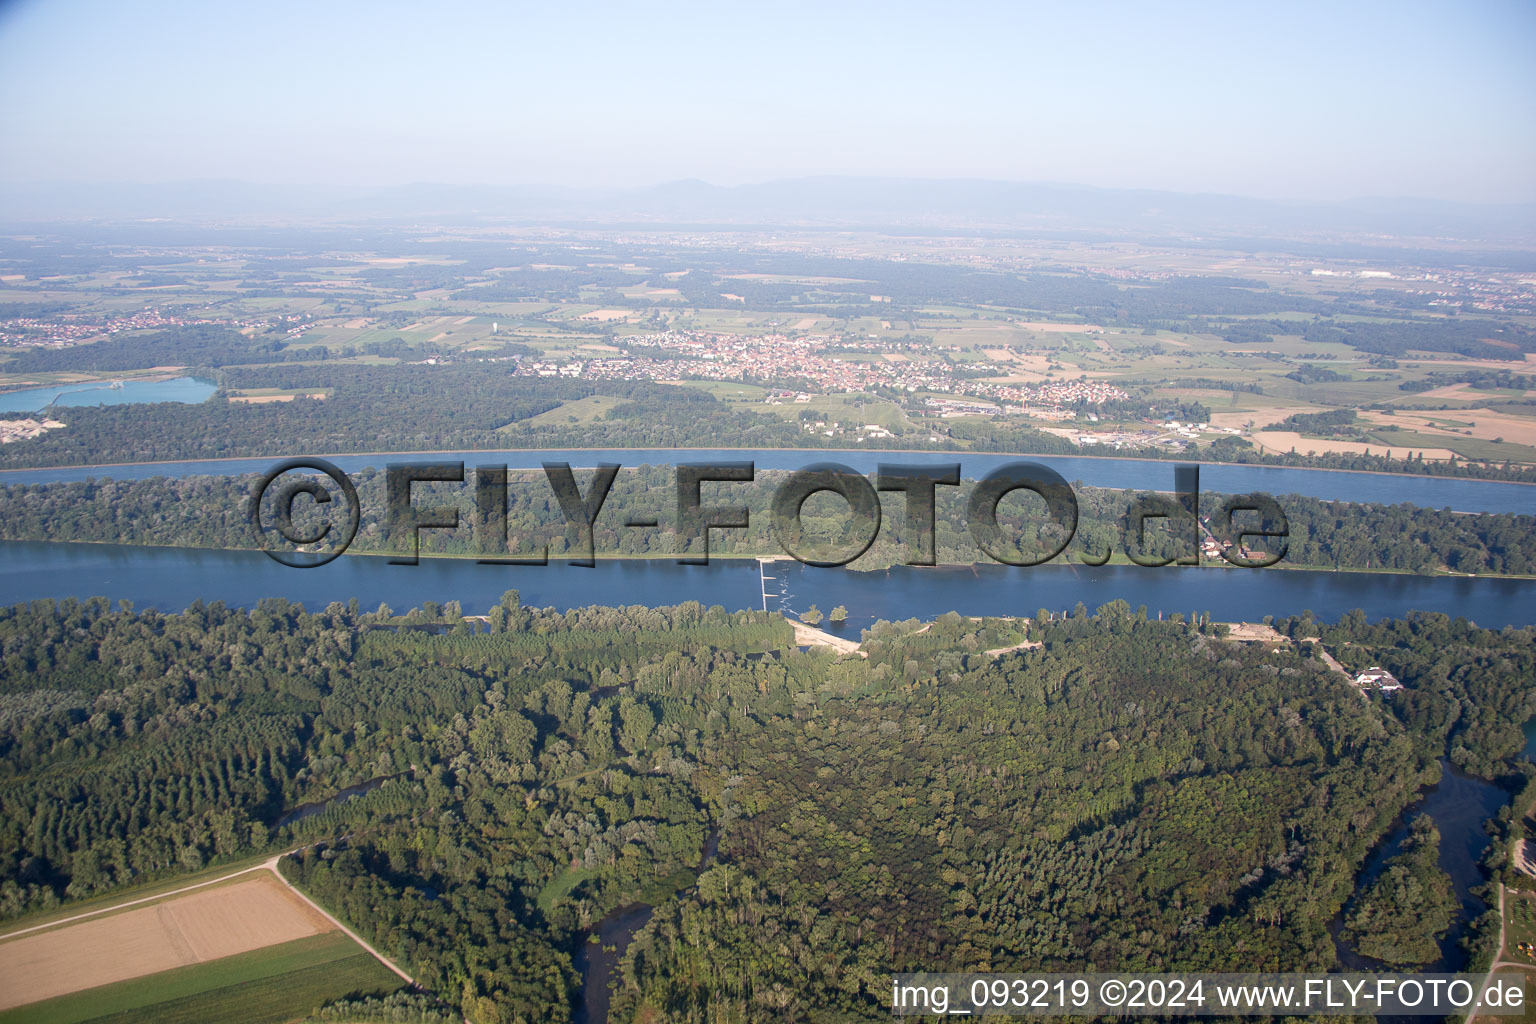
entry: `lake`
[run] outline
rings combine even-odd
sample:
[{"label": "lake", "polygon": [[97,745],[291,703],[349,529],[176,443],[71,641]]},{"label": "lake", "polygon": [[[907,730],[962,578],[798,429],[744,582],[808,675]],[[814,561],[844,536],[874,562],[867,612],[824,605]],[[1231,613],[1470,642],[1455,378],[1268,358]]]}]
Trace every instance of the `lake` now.
[{"label": "lake", "polygon": [[1074,565],[897,568],[869,573],[809,567],[793,561],[772,562],[760,571],[757,561],[717,559],[707,566],[680,565],[669,559],[602,559],[590,570],[554,561],[547,567],[478,565],[470,559],[423,558],[418,566],[390,565],[383,556],[348,555],[313,570],[286,568],[259,552],[33,542],[0,542],[0,605],[42,598],[103,596],[165,611],[180,611],[196,600],[248,607],[265,597],[286,597],[316,611],[331,602],[359,598],[368,610],[383,602],[400,611],[428,602],[459,601],[467,614],[487,610],[507,589],[517,589],[526,605],[564,609],[595,604],[669,605],[692,600],[733,610],[763,607],[798,614],[814,603],[825,613],[840,604],[849,608],[848,621],[834,630],[853,636],[878,619],[929,618],[950,610],[970,615],[1034,615],[1040,607],[1062,612],[1081,602],[1091,610],[1118,597],[1153,614],[1209,612],[1219,621],[1251,621],[1309,610],[1329,620],[1358,607],[1373,619],[1400,616],[1411,610],[1440,611],[1490,627],[1536,625],[1536,581],[1280,570]]},{"label": "lake", "polygon": [[[835,461],[862,473],[873,473],[880,462],[919,465],[960,463],[965,478],[978,478],[1007,463],[1026,459],[1048,465],[1070,482],[1102,487],[1173,491],[1173,462],[1147,459],[1036,456],[996,454],[883,452],[870,450],[636,449],[525,450],[327,456],[346,473],[391,462],[463,461],[469,466],[488,464],[535,470],[545,461],[567,462],[578,469],[609,461],[626,466],[752,460],[758,469],[798,469],[816,462]],[[1536,486],[1454,478],[1218,464],[1200,465],[1202,489],[1230,493],[1264,492],[1275,495],[1294,494],[1321,499],[1390,504],[1403,503],[1468,512],[1536,514]],[[0,485],[41,483],[99,478],[140,479],[157,476],[232,475],[265,472],[281,458],[275,457],[148,463],[119,466],[0,470]]]},{"label": "lake", "polygon": [[175,402],[186,404],[199,404],[215,393],[217,385],[210,381],[192,377],[178,377],[157,381],[122,381],[114,388],[113,381],[81,382],[0,393],[0,412],[39,412],[50,406],[59,407]]}]

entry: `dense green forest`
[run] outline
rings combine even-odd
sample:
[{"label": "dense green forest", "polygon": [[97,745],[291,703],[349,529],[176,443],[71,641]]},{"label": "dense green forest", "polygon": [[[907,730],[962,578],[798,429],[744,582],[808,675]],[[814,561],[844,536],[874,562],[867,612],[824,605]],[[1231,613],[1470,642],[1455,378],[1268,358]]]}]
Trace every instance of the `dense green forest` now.
[{"label": "dense green forest", "polygon": [[[1341,569],[1508,574],[1536,574],[1536,517],[1504,514],[1463,515],[1444,510],[1325,501],[1291,495],[1279,500],[1290,530],[1283,565]],[[172,546],[247,548],[257,546],[245,513],[256,477],[189,477],[118,481],[103,480],[0,487],[0,539],[104,542]],[[451,506],[461,510],[458,530],[424,529],[419,539],[424,554],[535,553],[547,546],[552,557],[567,557],[586,551],[577,531],[569,529],[543,471],[512,471],[508,479],[507,545],[489,553],[478,546],[492,533],[478,519],[474,465],[470,464],[463,484],[415,484],[411,497],[416,507]],[[639,557],[676,554],[683,550],[673,529],[678,488],[673,468],[643,466],[619,472],[593,527],[592,547],[598,555]],[[773,495],[789,474],[764,470],[750,483],[705,484],[704,503],[743,505],[751,512],[749,529],[711,531],[710,554],[783,554],[770,512]],[[1076,538],[1059,558],[1100,560],[1108,551],[1125,560],[1126,512],[1146,496],[1131,492],[1082,486],[1074,488],[1080,512]],[[971,532],[966,501],[973,484],[935,489],[935,558],[944,563],[988,561]],[[361,526],[351,551],[409,551],[410,542],[389,537],[384,472],[369,469],[353,474],[362,507]],[[1002,502],[998,516],[1021,555],[1040,555],[1060,537],[1039,498],[1023,492]],[[857,551],[857,525],[843,499],[823,493],[805,503],[802,519],[808,538],[829,551]],[[867,570],[903,563],[911,558],[904,495],[886,494],[877,541],[852,567]],[[1172,558],[1189,553],[1191,530],[1153,519],[1142,545],[1132,547],[1145,557]],[[1218,540],[1231,540],[1220,512],[1226,496],[1205,492],[1200,509]],[[659,528],[631,528],[622,525],[630,516],[659,518]],[[576,475],[583,494],[591,493],[591,472]]]},{"label": "dense green forest", "polygon": [[[523,607],[511,591],[480,620],[450,603],[401,614],[336,603],[315,614],[273,599],[248,612],[198,604],[180,616],[111,608],[105,600],[42,602],[0,610],[0,912],[7,916],[256,852],[307,845],[283,870],[473,1023],[569,1020],[578,992],[572,957],[599,918],[639,899],[657,908],[623,958],[612,1020],[882,1020],[891,970],[1160,969],[1305,970],[1334,964],[1327,923],[1352,897],[1355,869],[1447,752],[1477,772],[1521,784],[1518,723],[1535,711],[1536,631],[1485,631],[1438,614],[1391,622],[1287,620],[1276,625],[1392,667],[1407,687],[1396,699],[1365,698],[1302,645],[1238,644],[1181,617],[1154,622],[1120,602],[1052,620],[879,623],[864,635],[864,657],[797,649],[781,616],[701,607],[545,610]],[[284,810],[371,778],[386,780],[364,795],[285,825]],[[1025,635],[1043,646],[992,656]]]}]

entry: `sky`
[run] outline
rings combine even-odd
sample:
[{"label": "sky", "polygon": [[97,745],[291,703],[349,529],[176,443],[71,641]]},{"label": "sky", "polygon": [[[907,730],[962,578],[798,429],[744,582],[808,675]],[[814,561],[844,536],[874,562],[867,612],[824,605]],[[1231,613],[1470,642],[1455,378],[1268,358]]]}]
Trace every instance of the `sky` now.
[{"label": "sky", "polygon": [[944,3],[517,3],[272,0],[247,4],[169,0],[0,0],[0,183],[159,182],[210,179],[374,187],[416,182],[636,187],[692,177],[723,185],[823,174],[1056,182],[1310,200],[1403,195],[1471,201],[1536,202],[1536,1],[1246,4]]}]

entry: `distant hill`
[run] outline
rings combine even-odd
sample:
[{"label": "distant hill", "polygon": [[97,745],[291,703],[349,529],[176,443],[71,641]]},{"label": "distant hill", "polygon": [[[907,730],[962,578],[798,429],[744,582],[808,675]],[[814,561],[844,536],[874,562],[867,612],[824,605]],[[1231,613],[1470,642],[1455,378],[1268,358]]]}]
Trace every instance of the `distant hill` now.
[{"label": "distant hill", "polygon": [[725,187],[691,179],[635,189],[578,189],[549,186],[475,186],[422,183],[378,189],[265,185],[228,181],[200,181],[146,185],[60,183],[0,186],[0,222],[172,219],[246,223],[276,220],[455,220],[676,225],[942,229],[1104,235],[1116,237],[1269,238],[1322,241],[1459,242],[1536,250],[1536,204],[1480,204],[1405,198],[1368,198],[1330,203],[1278,201],[1223,195],[980,180],[825,176]]}]

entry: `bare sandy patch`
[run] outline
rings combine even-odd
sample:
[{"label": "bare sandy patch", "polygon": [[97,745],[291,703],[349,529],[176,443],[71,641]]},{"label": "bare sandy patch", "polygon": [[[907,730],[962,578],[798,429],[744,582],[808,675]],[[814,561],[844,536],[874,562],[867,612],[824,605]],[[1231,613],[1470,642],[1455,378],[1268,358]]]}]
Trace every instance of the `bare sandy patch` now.
[{"label": "bare sandy patch", "polygon": [[1466,383],[1458,383],[1414,393],[1406,397],[1414,399],[1423,398],[1445,398],[1460,399],[1477,397],[1465,393],[1471,390],[1470,385]]},{"label": "bare sandy patch", "polygon": [[1262,623],[1236,622],[1227,624],[1229,629],[1227,639],[1239,642],[1289,643],[1289,641],[1270,626]]},{"label": "bare sandy patch", "polygon": [[601,309],[588,312],[580,315],[579,319],[587,320],[610,321],[626,319],[630,314],[629,310]]},{"label": "bare sandy patch", "polygon": [[823,646],[832,648],[842,654],[855,654],[867,658],[867,652],[862,651],[858,642],[831,634],[791,618],[790,623],[793,629],[797,646]]},{"label": "bare sandy patch", "polygon": [[459,318],[453,322],[455,326],[462,325],[469,323],[476,318],[472,315],[468,315]]},{"label": "bare sandy patch", "polygon": [[233,403],[250,404],[267,404],[277,402],[291,402],[295,396],[291,395],[230,395],[228,400]]},{"label": "bare sandy patch", "polygon": [[1447,449],[1399,446],[1391,447],[1380,444],[1307,438],[1294,431],[1260,431],[1251,435],[1251,439],[1263,450],[1283,454],[1293,450],[1301,454],[1365,454],[1384,455],[1396,459],[1404,459],[1416,454],[1426,460],[1441,461],[1452,459],[1454,453]]},{"label": "bare sandy patch", "polygon": [[158,903],[0,942],[0,1010],[182,966],[213,960],[333,930],[333,926],[272,876],[263,871],[246,880],[183,895]]},{"label": "bare sandy patch", "polygon": [[903,363],[909,361],[909,357],[905,354],[891,353],[885,353],[881,355],[885,361],[895,363]]},{"label": "bare sandy patch", "polygon": [[347,329],[361,329],[367,327],[371,322],[369,318],[364,317],[360,317],[349,320],[341,326]]},{"label": "bare sandy patch", "polygon": [[230,402],[249,404],[264,404],[276,402],[290,402],[299,396],[323,401],[327,396],[325,392],[316,392],[301,395],[292,393],[288,394],[260,395],[242,395],[234,394],[227,396]]},{"label": "bare sandy patch", "polygon": [[794,326],[793,330],[810,330],[815,328],[818,322],[817,318],[811,317],[800,319]]}]

